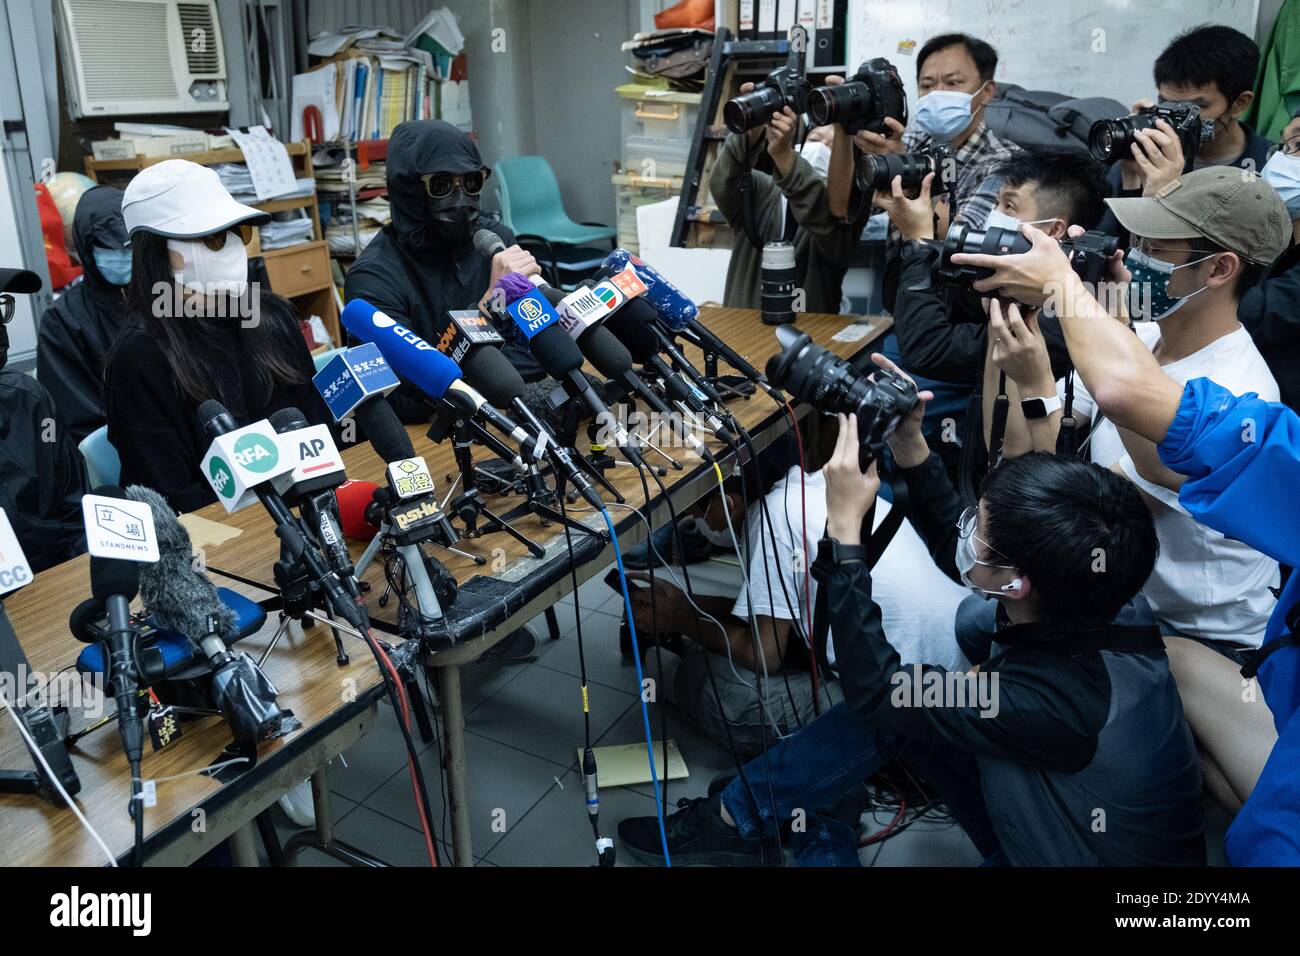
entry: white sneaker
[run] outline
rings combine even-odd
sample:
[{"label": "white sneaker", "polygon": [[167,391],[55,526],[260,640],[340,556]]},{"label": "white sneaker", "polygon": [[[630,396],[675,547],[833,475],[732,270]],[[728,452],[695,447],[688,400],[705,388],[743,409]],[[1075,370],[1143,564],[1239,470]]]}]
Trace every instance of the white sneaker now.
[{"label": "white sneaker", "polygon": [[279,805],[293,823],[301,827],[314,827],[316,823],[312,793],[311,780],[305,780],[277,800]]}]

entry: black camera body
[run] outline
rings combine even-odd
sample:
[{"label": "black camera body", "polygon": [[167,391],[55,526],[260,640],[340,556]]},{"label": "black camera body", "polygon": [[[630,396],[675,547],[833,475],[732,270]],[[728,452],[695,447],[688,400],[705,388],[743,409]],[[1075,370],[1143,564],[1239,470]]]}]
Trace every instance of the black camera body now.
[{"label": "black camera body", "polygon": [[[856,369],[848,362],[812,342],[810,336],[788,325],[777,326],[776,334],[783,351],[770,359],[765,369],[770,382],[786,390],[819,411],[828,414],[855,414],[858,419],[860,441],[864,452],[873,452],[892,434],[900,422],[915,409],[918,401],[916,386],[905,378],[881,369],[871,377]],[[868,454],[862,461],[863,469],[871,461]]]},{"label": "black camera body", "polygon": [[770,72],[761,84],[752,91],[735,97],[724,104],[723,112],[725,124],[731,132],[741,134],[767,123],[777,113],[787,106],[797,114],[803,114],[807,108],[811,86],[806,76],[806,32],[793,31],[786,65]]},{"label": "black camera body", "polygon": [[1108,261],[1119,248],[1119,239],[1101,231],[1088,231],[1077,238],[1060,242],[1062,247],[1070,257],[1071,265],[1078,276],[1093,289],[1105,276]]},{"label": "black camera body", "polygon": [[[959,222],[951,225],[942,245],[938,245],[938,256],[932,269],[930,291],[941,286],[961,291],[970,291],[973,282],[990,277],[993,272],[988,268],[953,264],[950,257],[959,253],[994,255],[998,256],[1023,254],[1031,250],[1032,244],[1020,231],[998,227],[978,230],[966,223]],[[1060,245],[1070,259],[1072,268],[1080,278],[1094,287],[1104,277],[1108,259],[1118,250],[1118,238],[1099,231],[1089,231],[1076,238],[1061,240]]]},{"label": "black camera body", "polygon": [[854,76],[839,85],[821,87],[811,92],[807,104],[810,117],[816,126],[838,123],[850,135],[863,130],[884,134],[890,131],[884,120],[890,116],[905,126],[908,118],[906,93],[898,71],[891,62],[883,58],[875,58],[861,64]]},{"label": "black camera body", "polygon": [[1089,148],[1094,159],[1107,163],[1130,158],[1137,131],[1144,129],[1154,129],[1158,120],[1163,119],[1172,126],[1179,138],[1185,159],[1184,173],[1190,170],[1200,145],[1208,139],[1198,104],[1182,101],[1164,101],[1154,106],[1142,108],[1130,116],[1113,120],[1098,120],[1089,131]]},{"label": "black camera body", "polygon": [[894,178],[900,175],[903,191],[913,193],[919,190],[926,175],[934,173],[935,177],[931,184],[931,196],[936,197],[950,192],[955,187],[956,167],[953,148],[947,144],[937,143],[926,149],[904,154],[864,154],[858,158],[855,173],[855,184],[862,192],[889,191]]}]

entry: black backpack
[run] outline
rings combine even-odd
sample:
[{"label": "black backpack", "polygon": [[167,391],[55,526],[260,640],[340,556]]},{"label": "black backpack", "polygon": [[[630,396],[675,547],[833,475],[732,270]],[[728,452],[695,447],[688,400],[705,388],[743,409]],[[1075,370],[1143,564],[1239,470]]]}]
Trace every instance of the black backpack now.
[{"label": "black backpack", "polygon": [[985,112],[985,124],[996,136],[1024,147],[1048,147],[1084,151],[1088,150],[1088,135],[1093,123],[1103,119],[1114,119],[1129,115],[1130,111],[1116,100],[1104,97],[1073,98],[1055,92],[1028,90],[1014,84],[1000,84],[998,96],[987,105]]}]

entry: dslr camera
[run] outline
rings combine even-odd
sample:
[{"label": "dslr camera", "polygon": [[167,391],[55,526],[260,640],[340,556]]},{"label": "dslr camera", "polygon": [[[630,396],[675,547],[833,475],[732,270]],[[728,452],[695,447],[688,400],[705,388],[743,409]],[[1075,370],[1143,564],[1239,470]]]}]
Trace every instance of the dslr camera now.
[{"label": "dslr camera", "polygon": [[797,26],[791,33],[787,64],[770,72],[760,85],[748,93],[742,94],[726,102],[723,111],[725,124],[731,132],[741,134],[769,122],[772,116],[788,106],[797,114],[803,114],[807,108],[810,86],[805,73],[806,66],[807,32]]},{"label": "dslr camera", "polygon": [[1131,157],[1131,150],[1138,130],[1155,128],[1157,120],[1163,119],[1172,126],[1179,138],[1185,159],[1184,173],[1190,170],[1200,145],[1213,137],[1212,124],[1201,120],[1199,106],[1191,102],[1175,101],[1164,101],[1155,106],[1139,109],[1134,115],[1114,120],[1100,120],[1093,124],[1089,132],[1089,148],[1093,157],[1101,162],[1110,163]]},{"label": "dslr camera", "polygon": [[767,362],[766,371],[769,381],[786,390],[819,411],[828,414],[853,414],[857,416],[863,454],[859,459],[864,470],[876,451],[918,404],[917,389],[909,380],[886,370],[877,370],[871,378],[828,350],[813,343],[810,336],[787,324],[775,329],[782,351]]},{"label": "dslr camera", "polygon": [[896,68],[885,58],[875,58],[861,64],[856,74],[841,85],[820,87],[809,94],[807,105],[809,115],[815,125],[840,124],[849,135],[864,130],[877,133],[887,133],[889,129],[884,120],[890,116],[905,126],[908,118],[906,95],[901,79]]},{"label": "dslr camera", "polygon": [[861,191],[869,193],[879,190],[889,192],[893,178],[901,175],[903,191],[913,193],[919,190],[926,175],[935,173],[931,186],[931,197],[942,195],[952,190],[956,177],[956,165],[952,148],[946,144],[935,144],[929,149],[903,154],[864,154],[858,158],[855,173],[856,186]]},{"label": "dslr camera", "polygon": [[[958,253],[994,255],[1017,255],[1029,252],[1033,245],[1020,231],[998,227],[979,230],[966,223],[959,222],[951,225],[942,244],[937,244],[939,255],[933,267],[930,288],[946,287],[961,291],[970,291],[973,282],[989,277],[993,274],[991,269],[951,263],[951,257]],[[1105,274],[1107,260],[1118,250],[1118,239],[1101,231],[1088,231],[1077,238],[1060,240],[1060,245],[1069,257],[1074,271],[1086,282],[1095,287]]]}]

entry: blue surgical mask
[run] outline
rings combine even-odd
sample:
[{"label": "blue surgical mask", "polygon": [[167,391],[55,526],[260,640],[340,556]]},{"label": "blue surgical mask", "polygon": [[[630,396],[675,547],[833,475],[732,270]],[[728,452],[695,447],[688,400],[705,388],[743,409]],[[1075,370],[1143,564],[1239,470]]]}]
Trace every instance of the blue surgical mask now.
[{"label": "blue surgical mask", "polygon": [[92,250],[92,255],[98,269],[106,281],[115,286],[125,286],[130,282],[132,271],[132,252],[130,248],[114,249],[96,246]]},{"label": "blue surgical mask", "polygon": [[[1129,310],[1132,318],[1140,320],[1149,319],[1153,321],[1163,320],[1173,314],[1195,295],[1204,291],[1207,286],[1181,297],[1169,295],[1168,287],[1175,271],[1198,264],[1212,258],[1212,254],[1178,265],[1154,257],[1135,247],[1126,252],[1125,264],[1132,276],[1129,288]],[[1142,293],[1144,289],[1149,291],[1149,303],[1142,303]]]},{"label": "blue surgical mask", "polygon": [[948,143],[970,125],[973,114],[971,105],[974,96],[984,88],[985,83],[974,94],[953,90],[936,90],[922,96],[917,102],[916,119],[918,126],[935,139]]},{"label": "blue surgical mask", "polygon": [[1300,155],[1291,155],[1279,151],[1269,158],[1261,172],[1263,179],[1277,191],[1286,204],[1290,216],[1293,220],[1300,219]]}]

